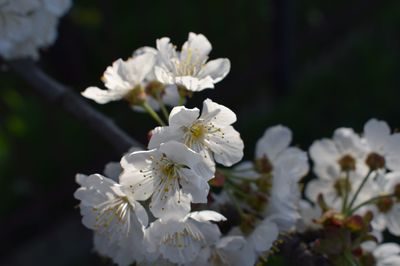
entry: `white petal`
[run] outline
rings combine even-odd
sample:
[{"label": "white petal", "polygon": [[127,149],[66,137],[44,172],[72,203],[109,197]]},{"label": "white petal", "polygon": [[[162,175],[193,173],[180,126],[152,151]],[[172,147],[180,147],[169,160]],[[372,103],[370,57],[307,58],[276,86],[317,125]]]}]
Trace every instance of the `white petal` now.
[{"label": "white petal", "polygon": [[155,66],[154,70],[154,74],[157,80],[162,83],[167,84],[174,84],[175,82],[174,78],[171,72],[170,71],[166,71],[164,68],[157,66]]},{"label": "white petal", "polygon": [[283,151],[275,163],[274,167],[278,168],[282,168],[290,177],[294,177],[297,182],[300,178],[306,175],[309,170],[308,160],[307,153],[295,147],[291,147]]},{"label": "white petal", "polygon": [[271,127],[266,130],[262,138],[257,141],[256,148],[256,158],[261,158],[265,155],[267,155],[268,159],[272,161],[286,148],[288,147],[292,139],[292,134],[290,130],[286,127],[280,125]]},{"label": "white petal", "polygon": [[231,126],[227,126],[226,128],[221,128],[221,132],[225,135],[217,134],[208,134],[208,144],[214,155],[215,160],[219,163],[223,164],[225,166],[230,166],[238,162],[243,158],[243,154],[244,144],[241,138],[239,133]]},{"label": "white petal", "polygon": [[151,137],[148,146],[149,150],[150,149],[158,148],[160,145],[169,141],[174,140],[180,142],[184,141],[183,140],[183,132],[180,130],[176,130],[176,128],[166,126],[164,127],[158,127],[153,130],[151,134]]},{"label": "white petal", "polygon": [[179,106],[172,109],[170,114],[169,121],[169,125],[174,127],[179,128],[183,126],[187,127],[191,125],[199,116],[200,112],[198,108],[189,109],[183,106]]},{"label": "white petal", "polygon": [[190,76],[178,76],[174,78],[174,83],[184,86],[187,90],[195,92],[201,91],[208,88],[214,88],[214,83],[211,77],[207,77],[200,79],[196,77]]},{"label": "white petal", "polygon": [[400,255],[400,247],[398,244],[394,243],[386,243],[379,245],[373,252],[374,256],[381,258],[384,258],[390,256],[396,255]]},{"label": "white petal", "polygon": [[185,59],[189,57],[193,58],[190,60],[197,62],[203,62],[208,59],[208,54],[209,54],[212,48],[211,44],[205,36],[201,34],[197,34],[190,32],[188,37],[188,41],[184,43],[182,47],[181,58],[182,61],[187,60]]},{"label": "white petal", "polygon": [[251,238],[256,251],[259,252],[264,252],[268,250],[272,247],[273,242],[277,239],[279,232],[278,228],[275,223],[273,223],[267,220],[264,220],[260,225],[256,227],[256,228],[251,235]]},{"label": "white petal", "polygon": [[223,215],[217,212],[213,211],[206,210],[204,211],[199,211],[190,213],[188,216],[189,217],[199,222],[203,222],[212,221],[216,222],[225,221],[227,220]]},{"label": "white petal", "polygon": [[209,186],[206,180],[201,176],[195,174],[192,170],[186,169],[181,169],[179,172],[181,176],[184,180],[181,181],[180,184],[182,186],[182,190],[183,192],[191,195],[193,204],[194,203],[207,203],[207,198],[209,191]]},{"label": "white petal", "polygon": [[171,189],[167,192],[161,192],[157,190],[154,193],[151,200],[150,209],[152,213],[155,217],[166,219],[174,217],[175,218],[182,218],[190,212],[192,199],[190,194],[186,194],[181,191],[183,190],[173,190]]},{"label": "white petal", "polygon": [[43,0],[46,7],[50,12],[57,16],[61,16],[71,7],[72,3],[72,1],[70,0],[56,0],[58,1],[52,0]]},{"label": "white petal", "polygon": [[93,100],[100,104],[104,104],[110,102],[110,101],[114,101],[122,99],[129,91],[130,90],[103,90],[96,87],[89,87],[84,91],[80,94],[85,97]]},{"label": "white petal", "polygon": [[335,144],[332,140],[328,139],[321,139],[323,140],[314,141],[309,150],[310,157],[311,157],[315,164],[337,164],[336,160],[338,159],[340,155]]},{"label": "white petal", "polygon": [[167,85],[165,89],[165,93],[162,95],[162,99],[163,101],[166,105],[174,107],[178,105],[180,100],[180,96],[176,85]]},{"label": "white petal", "polygon": [[144,151],[134,152],[125,156],[121,160],[121,164],[123,171],[119,177],[120,183],[123,186],[131,193],[133,194],[134,199],[139,200],[145,200],[150,197],[154,190],[154,178],[151,172],[146,172],[150,167],[152,162],[150,156],[153,156],[156,152],[154,149],[149,151]]},{"label": "white petal", "polygon": [[366,138],[368,142],[375,151],[379,151],[383,149],[386,144],[386,142],[388,139],[391,131],[390,128],[386,122],[375,119],[371,119],[365,124],[364,129],[364,137]]},{"label": "white petal", "polygon": [[[206,99],[203,103],[203,107],[201,116],[200,118],[209,120],[214,124],[220,126],[227,126],[232,124],[237,121],[236,115],[233,111],[226,107],[222,105],[216,103],[209,99]],[[211,117],[209,116],[212,114],[216,114]]]},{"label": "white petal", "polygon": [[199,78],[203,78],[209,76],[213,79],[213,83],[216,83],[224,79],[229,72],[231,67],[229,59],[223,58],[219,58],[221,59],[212,60],[207,63],[201,70],[198,75]]},{"label": "white petal", "polygon": [[386,146],[386,150],[387,156],[385,156],[386,163],[388,168],[391,170],[395,171],[399,171],[400,169],[400,133],[397,133],[392,135],[388,141],[388,145]]}]

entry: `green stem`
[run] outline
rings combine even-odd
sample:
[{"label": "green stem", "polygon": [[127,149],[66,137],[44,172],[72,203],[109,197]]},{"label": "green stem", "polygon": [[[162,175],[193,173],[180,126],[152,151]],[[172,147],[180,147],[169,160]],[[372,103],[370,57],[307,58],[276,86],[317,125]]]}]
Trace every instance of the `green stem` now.
[{"label": "green stem", "polygon": [[234,192],[238,194],[242,197],[245,198],[249,198],[250,196],[251,195],[247,194],[241,190],[241,189],[238,185],[233,182],[229,180],[226,180],[225,182],[225,186],[227,186],[227,188],[232,190]]},{"label": "green stem", "polygon": [[362,182],[358,188],[356,192],[352,198],[352,199],[347,209],[347,210],[351,210],[351,209],[355,202],[359,194],[369,178],[372,172],[371,169],[364,178]]},{"label": "green stem", "polygon": [[178,106],[183,106],[185,102],[185,100],[186,98],[182,96],[181,95],[178,103]]},{"label": "green stem", "polygon": [[164,117],[166,120],[167,122],[169,119],[169,113],[164,103],[159,95],[158,94],[157,101],[159,103],[160,107],[161,110],[164,116]]},{"label": "green stem", "polygon": [[345,184],[345,189],[344,194],[345,192],[342,206],[342,213],[346,213],[345,212],[347,208],[348,198],[350,192],[349,183],[350,185],[349,174],[350,176],[349,171],[346,171]]},{"label": "green stem", "polygon": [[388,195],[378,196],[370,199],[354,207],[354,208],[349,210],[348,215],[351,215],[356,211],[362,207],[370,204],[374,203],[379,200],[382,199],[394,197],[396,196],[394,194],[390,194]]},{"label": "green stem", "polygon": [[142,106],[152,117],[159,125],[163,126],[167,125],[164,122],[159,116],[147,102],[144,102],[142,105]]},{"label": "green stem", "polygon": [[233,203],[236,209],[241,217],[245,216],[244,212],[243,211],[240,206],[235,197],[229,189],[226,190],[228,195],[231,199],[231,200]]}]

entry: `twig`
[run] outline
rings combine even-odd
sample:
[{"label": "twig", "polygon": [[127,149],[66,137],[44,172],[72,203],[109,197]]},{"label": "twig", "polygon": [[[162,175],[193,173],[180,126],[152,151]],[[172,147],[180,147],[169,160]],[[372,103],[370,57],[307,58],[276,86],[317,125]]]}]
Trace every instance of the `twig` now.
[{"label": "twig", "polygon": [[130,148],[135,146],[140,147],[144,146],[131,137],[117,126],[111,119],[100,113],[93,108],[80,96],[75,94],[72,90],[50,77],[31,60],[25,59],[5,62],[11,69],[27,82],[40,94],[48,101],[62,108],[67,112],[71,114],[110,143],[114,147],[117,152],[121,154],[129,150]]}]

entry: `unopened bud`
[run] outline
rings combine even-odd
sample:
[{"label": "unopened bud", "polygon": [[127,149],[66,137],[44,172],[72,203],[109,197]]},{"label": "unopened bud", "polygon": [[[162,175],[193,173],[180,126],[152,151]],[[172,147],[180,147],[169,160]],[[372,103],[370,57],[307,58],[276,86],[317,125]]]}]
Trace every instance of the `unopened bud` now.
[{"label": "unopened bud", "polygon": [[367,158],[365,162],[369,167],[372,171],[384,168],[385,166],[385,158],[382,156],[376,153],[370,153]]},{"label": "unopened bud", "polygon": [[340,159],[339,158],[338,162],[341,167],[341,170],[345,172],[352,171],[354,171],[356,168],[356,160],[350,155],[345,155]]}]

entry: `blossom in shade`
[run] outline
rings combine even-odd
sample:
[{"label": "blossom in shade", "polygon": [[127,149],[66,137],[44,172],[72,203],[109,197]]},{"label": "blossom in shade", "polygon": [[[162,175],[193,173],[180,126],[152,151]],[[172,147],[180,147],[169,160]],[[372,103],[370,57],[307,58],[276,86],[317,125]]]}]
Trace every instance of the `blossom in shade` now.
[{"label": "blossom in shade", "polygon": [[212,48],[210,43],[206,37],[201,34],[189,33],[188,41],[184,43],[180,52],[176,52],[176,47],[171,43],[169,38],[165,37],[157,40],[158,60],[157,65],[155,68],[155,74],[159,82],[166,84],[173,84],[184,88],[190,91],[200,91],[209,88],[214,88],[214,84],[222,80],[230,71],[230,61],[225,58],[218,59],[207,62],[209,52],[210,54]]},{"label": "blossom in shade", "polygon": [[[365,162],[366,147],[359,135],[349,128],[340,128],[334,131],[333,139],[324,139],[315,141],[310,148],[310,156],[314,163],[314,172],[318,178],[309,182],[305,190],[306,196],[311,200],[316,202],[318,195],[322,194],[328,205],[338,207],[342,204],[346,193],[348,198],[352,198],[362,180],[368,173],[368,168]],[[357,198],[357,203],[370,196],[370,191],[366,189]]]},{"label": "blossom in shade", "polygon": [[190,264],[196,266],[210,265],[213,266],[227,265],[234,266],[253,266],[255,262],[255,256],[250,246],[244,237],[240,236],[225,236],[218,240],[215,244],[211,245],[205,246],[195,261]]},{"label": "blossom in shade", "polygon": [[365,162],[371,170],[381,170],[388,169],[394,171],[400,171],[400,134],[398,133],[392,134],[390,128],[386,122],[375,119],[371,119],[366,123],[364,127],[363,140],[366,145],[368,150],[366,155]]},{"label": "blossom in shade", "polygon": [[204,246],[211,245],[217,242],[221,235],[218,226],[212,222],[226,221],[225,217],[218,213],[213,211],[200,211],[190,213],[182,218],[170,217],[166,219],[159,219],[152,223],[145,233],[146,244],[150,253],[149,258],[155,260],[160,256],[164,259],[179,265],[187,264],[195,261]]},{"label": "blossom in shade", "polygon": [[214,165],[213,160],[226,166],[230,166],[235,163],[241,160],[243,156],[243,151],[244,145],[239,133],[231,126],[236,120],[236,115],[229,109],[208,99],[203,102],[203,109],[200,116],[200,110],[196,108],[188,109],[182,106],[173,108],[170,114],[169,121],[169,126],[163,127],[158,127],[154,129],[148,147],[153,148],[157,147],[162,143],[172,140],[184,143],[188,147],[201,154],[205,160],[207,160],[209,165]]},{"label": "blossom in shade", "polygon": [[102,255],[110,257],[120,265],[128,265],[136,261],[142,260],[144,255],[144,249],[142,244],[144,235],[144,228],[148,223],[148,217],[146,211],[138,201],[130,194],[124,192],[124,188],[112,180],[97,174],[88,176],[82,175],[77,175],[77,181],[80,186],[77,190],[74,195],[80,201],[80,209],[83,217],[82,222],[88,228],[94,230],[95,234],[95,248]]},{"label": "blossom in shade", "polygon": [[146,200],[151,197],[150,205],[150,209],[155,217],[179,216],[181,217],[190,212],[190,203],[206,203],[209,190],[209,186],[207,182],[214,176],[213,170],[208,167],[201,156],[181,143],[171,141],[166,143],[161,144],[159,148],[147,151],[134,152],[123,157],[121,164],[123,171],[120,177],[120,184],[128,188],[131,193],[140,200]]},{"label": "blossom in shade", "polygon": [[267,129],[262,137],[257,141],[255,155],[258,170],[263,173],[272,173],[278,169],[285,172],[287,176],[297,181],[302,177],[307,174],[309,168],[307,154],[299,148],[289,146],[292,140],[292,133],[289,128],[281,125],[277,125]]},{"label": "blossom in shade", "polygon": [[57,36],[57,29],[59,18],[65,14],[72,4],[72,0],[0,0],[0,17],[2,18],[0,24],[0,55],[6,59],[14,59],[28,57],[35,59],[39,59],[39,50],[53,44]]},{"label": "blossom in shade", "polygon": [[364,250],[363,254],[360,259],[363,266],[364,265],[387,266],[396,266],[400,265],[400,246],[395,243],[384,243],[379,245],[375,245],[367,250]]},{"label": "blossom in shade", "polygon": [[372,211],[374,215],[374,219],[372,220],[372,224],[373,228],[377,230],[382,231],[387,228],[392,235],[400,236],[400,203],[395,197],[391,196],[395,193],[395,189],[400,183],[400,172],[392,172],[382,176],[380,176],[374,180],[372,185],[375,190],[375,196],[389,196],[385,198],[382,198],[367,206],[366,209]]}]

